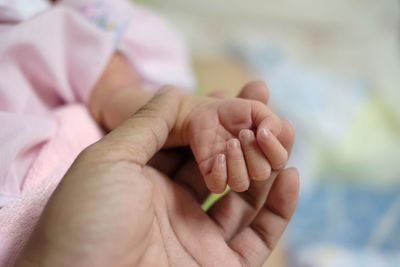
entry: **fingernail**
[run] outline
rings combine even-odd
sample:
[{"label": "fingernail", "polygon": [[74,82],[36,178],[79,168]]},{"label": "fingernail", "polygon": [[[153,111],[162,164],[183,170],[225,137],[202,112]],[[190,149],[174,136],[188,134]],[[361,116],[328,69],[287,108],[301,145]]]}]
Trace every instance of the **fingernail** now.
[{"label": "fingernail", "polygon": [[260,132],[260,134],[261,138],[266,139],[267,139],[271,132],[267,129],[262,129]]},{"label": "fingernail", "polygon": [[247,129],[244,129],[240,131],[239,136],[240,138],[241,136],[241,139],[249,140],[251,137],[252,139],[253,133],[251,130]]},{"label": "fingernail", "polygon": [[218,162],[221,164],[225,164],[226,160],[225,155],[224,154],[220,154],[219,156],[218,154]]},{"label": "fingernail", "polygon": [[272,129],[274,128],[276,123],[272,116],[268,116],[263,122],[263,127],[266,129]]},{"label": "fingernail", "polygon": [[229,147],[232,148],[240,148],[240,142],[236,139],[231,139],[228,144]]}]

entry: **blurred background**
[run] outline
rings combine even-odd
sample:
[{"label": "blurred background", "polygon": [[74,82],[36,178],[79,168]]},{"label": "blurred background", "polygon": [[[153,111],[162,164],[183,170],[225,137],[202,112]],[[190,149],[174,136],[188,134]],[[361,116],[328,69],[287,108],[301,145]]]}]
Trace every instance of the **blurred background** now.
[{"label": "blurred background", "polygon": [[186,40],[192,56],[200,93],[204,94],[214,89],[225,89],[233,96],[249,79],[263,79],[269,84],[271,96],[271,106],[282,116],[292,121],[297,129],[297,141],[290,164],[300,168],[301,180],[301,194],[297,212],[279,249],[265,266],[312,266],[369,267],[400,266],[400,0],[340,0],[330,1],[292,0],[221,0],[217,1],[207,0],[143,0],[139,2],[157,10],[171,21]]}]

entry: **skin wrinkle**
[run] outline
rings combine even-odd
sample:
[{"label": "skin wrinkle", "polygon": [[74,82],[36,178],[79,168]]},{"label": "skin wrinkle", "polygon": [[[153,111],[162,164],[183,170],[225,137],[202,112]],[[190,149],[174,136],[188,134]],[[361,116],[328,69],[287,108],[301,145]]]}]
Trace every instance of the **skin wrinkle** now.
[{"label": "skin wrinkle", "polygon": [[[263,204],[263,199],[259,197],[257,198],[251,197],[251,194],[247,191],[242,193],[231,192],[230,194],[235,194],[245,201],[242,202],[248,207],[252,210],[247,213],[251,214],[253,212],[254,214],[252,220],[256,215],[256,211],[260,210],[264,203]],[[225,225],[225,226],[218,221],[220,220],[214,220],[221,228],[222,233],[224,233],[223,235],[229,240],[234,237],[231,236],[229,237],[226,232],[225,228],[230,228],[229,226]],[[222,216],[224,222],[232,221],[226,218],[226,216]],[[231,195],[227,195],[223,198],[232,197],[232,195]],[[246,227],[246,225],[245,225],[240,228],[242,228]]]},{"label": "skin wrinkle", "polygon": [[[257,211],[261,210],[264,206],[265,199],[267,195],[271,189],[274,182],[276,178],[276,176],[274,176],[269,179],[265,181],[257,182],[253,182],[253,186],[257,183],[259,187],[261,184],[265,184],[261,188],[265,191],[264,194],[260,195],[256,192],[252,192],[256,187],[250,187],[248,191],[241,193],[232,192],[224,197],[225,198],[232,198],[236,196],[243,200],[244,204],[249,205],[250,205],[252,211],[254,211],[252,216],[248,218],[249,223],[255,218],[258,212]],[[238,228],[240,229],[245,227],[249,225],[247,224],[243,224]],[[224,225],[226,226],[222,228],[225,232],[224,228],[229,228],[229,226]],[[212,209],[209,211],[211,212],[214,210]],[[258,197],[252,197],[253,195]],[[247,213],[251,214],[251,212]],[[223,198],[222,201],[224,200]]]},{"label": "skin wrinkle", "polygon": [[[175,179],[178,183],[179,184],[183,184],[189,187],[191,192],[194,192],[194,196],[198,199],[198,203],[201,205],[206,199],[209,195],[209,191],[206,186],[204,180],[202,180],[201,174],[199,170],[195,167],[196,163],[196,162],[192,160],[191,162],[185,164],[182,168],[176,175],[176,179]],[[193,175],[193,171],[189,169],[192,165],[193,170],[197,170],[197,175],[191,179],[187,179],[188,175]],[[190,170],[189,174],[184,175],[185,171]],[[189,183],[191,181],[193,184]]]},{"label": "skin wrinkle", "polygon": [[[255,210],[259,210],[263,206],[265,199],[259,196],[255,197],[248,191],[238,195],[241,197],[246,203],[250,204],[253,209]],[[267,195],[271,189],[274,182],[275,182],[276,176],[273,176],[268,179],[269,180],[263,181],[254,181],[253,184],[254,186],[254,183],[265,183],[265,187],[269,188],[268,189],[265,195]]]},{"label": "skin wrinkle", "polygon": [[204,200],[203,199],[197,192],[196,193],[185,180],[181,181],[180,180],[180,185],[185,188],[193,194],[198,201],[198,203],[202,204],[201,203],[200,201]]},{"label": "skin wrinkle", "polygon": [[[154,129],[154,125],[150,125],[146,127],[141,131],[147,131],[150,133],[146,135],[143,135],[150,139],[145,143],[141,142],[140,144],[136,144],[135,147],[131,147],[130,142],[123,142],[123,140],[120,140],[122,146],[120,149],[122,152],[128,150],[129,157],[128,157],[133,164],[138,164],[143,168],[144,164],[142,164],[143,160],[139,158],[142,157],[148,158],[151,156],[148,151],[153,151],[157,150],[161,148],[162,144],[158,137],[158,133],[156,133]],[[140,109],[135,115],[135,117],[132,117],[126,121],[126,124],[129,124],[131,119],[134,118],[134,120],[139,122],[144,121],[143,125],[144,124],[148,124],[147,121],[156,121],[156,125],[159,127],[161,134],[168,133],[173,126],[169,121],[163,117],[157,116],[157,109],[150,106],[145,106]],[[111,147],[117,147],[118,142],[117,140],[117,144],[111,145]],[[112,133],[108,134],[112,136]],[[107,140],[107,135],[105,139]]]},{"label": "skin wrinkle", "polygon": [[265,232],[265,228],[259,227],[260,226],[254,224],[250,224],[250,226],[249,226],[253,231],[257,237],[261,240],[263,244],[265,244],[266,247],[269,252],[270,252],[273,250],[274,246],[273,244],[270,244],[270,240],[267,238],[264,237],[269,234],[271,234],[266,231]]},{"label": "skin wrinkle", "polygon": [[[114,151],[109,152],[108,150],[103,151],[108,154],[109,154],[107,159],[102,160],[103,163],[107,163],[112,162],[119,163],[123,162],[139,170],[144,169],[142,168],[146,165],[142,164],[143,160],[140,155],[143,155],[143,153],[136,153],[139,151],[144,151],[145,149],[142,145],[142,148],[138,147],[138,149],[132,148],[129,146],[122,146],[122,149],[118,147],[121,145],[119,141],[116,142],[111,142],[109,143],[109,147],[114,147]],[[132,158],[133,153],[132,153],[134,149],[135,154],[140,154],[133,157]],[[98,161],[99,164],[102,161]]]},{"label": "skin wrinkle", "polygon": [[241,265],[241,267],[252,267],[254,266],[250,263],[249,258],[248,256],[241,253],[241,250],[234,250],[235,254],[239,261]]},{"label": "skin wrinkle", "polygon": [[[185,251],[187,255],[189,255],[194,262],[200,266],[201,266],[197,260],[187,249],[183,244],[182,246],[182,240],[178,237],[180,237],[177,233],[172,222],[171,217],[172,214],[169,212],[172,210],[169,206],[167,201],[163,203],[166,207],[165,209],[168,215],[167,217],[169,224],[169,225],[175,236],[179,242],[179,244],[184,251]],[[165,192],[160,192],[161,194],[165,194]],[[166,253],[168,253],[168,250],[166,250]],[[163,243],[165,246],[165,241]],[[160,230],[162,229],[161,227]]]},{"label": "skin wrinkle", "polygon": [[[217,143],[213,143],[216,144],[212,147],[208,147],[206,146],[208,153],[207,152],[201,153],[199,153],[199,160],[196,160],[198,163],[203,174],[203,175],[207,175],[211,174],[212,170],[212,163],[214,162],[215,158],[207,158],[207,156],[204,156],[204,159],[200,159],[203,157],[200,155],[209,155],[221,143],[224,148],[224,149],[216,149],[218,150],[222,150],[225,152],[225,144],[227,139],[231,137],[231,134],[224,129],[220,128],[217,129],[217,133],[212,127],[208,130],[211,131],[214,136],[214,142],[216,142],[218,136],[220,141]],[[199,133],[194,133],[194,139],[195,141]],[[218,123],[222,125],[222,123],[219,117],[218,118]],[[204,168],[205,169],[209,170],[206,172],[204,172]],[[206,131],[207,129],[203,130]]]},{"label": "skin wrinkle", "polygon": [[[189,113],[185,116],[181,125],[182,125],[182,135],[181,137],[184,143],[187,144],[191,143],[191,139],[190,136],[193,136],[193,138],[196,138],[196,132],[192,130],[193,128],[192,121],[190,120],[196,110],[201,108],[209,103],[202,99],[204,99],[213,100],[214,102],[219,100],[216,100],[209,97],[203,97],[200,101],[200,103],[196,105],[196,108],[194,108],[190,109]],[[182,110],[185,103],[181,103],[180,108]],[[186,101],[181,101],[184,102]]]},{"label": "skin wrinkle", "polygon": [[[229,123],[223,120],[223,116],[221,115],[225,113],[223,109],[226,109],[226,104],[218,107],[218,111],[217,112],[219,121],[225,128],[230,125],[234,125],[236,130],[234,134],[235,135],[237,136],[240,130],[250,128],[252,127],[252,123],[247,119],[249,118],[236,120],[233,117]],[[251,114],[251,104],[250,100],[244,100],[244,104],[243,102],[242,105],[246,104],[245,107],[246,110],[242,109],[240,113],[247,113]]]},{"label": "skin wrinkle", "polygon": [[[163,235],[159,235],[161,236],[162,244],[164,248],[164,250],[168,260],[168,263],[172,262],[171,258],[169,254],[169,252],[166,246],[164,237]],[[158,228],[161,234],[162,231],[162,226],[160,222],[160,220],[157,213],[155,213],[155,219],[158,225]],[[166,206],[167,206],[167,203],[165,202],[162,203]],[[159,193],[163,194],[164,193],[160,191],[157,193]],[[167,210],[167,208],[164,209]],[[170,266],[169,263],[168,266]]]},{"label": "skin wrinkle", "polygon": [[[197,265],[198,263],[198,266],[201,266],[197,260],[187,249],[183,244],[182,246],[182,241],[177,234],[173,224],[172,224],[171,220],[171,216],[168,216],[168,220],[171,226],[171,228],[173,232],[177,238],[181,247],[191,258]],[[168,213],[168,208],[167,211]]]},{"label": "skin wrinkle", "polygon": [[[204,142],[197,141],[198,139],[198,137],[195,144],[194,142],[194,146],[199,150],[203,148],[203,152],[204,150],[205,147],[208,152],[214,150],[212,149],[216,147],[210,147],[206,145],[204,145]],[[200,164],[201,164],[206,160],[208,160],[207,156],[209,153],[204,152],[205,153],[200,153],[199,151],[196,161],[197,162]],[[213,141],[214,139],[215,141],[218,134],[213,130],[215,129],[206,129],[201,132],[202,133],[195,134],[194,139],[196,139],[196,135],[200,134],[205,135],[206,130],[207,131],[211,133],[214,137]],[[225,142],[225,140],[222,141]],[[204,154],[205,156],[202,155]]]},{"label": "skin wrinkle", "polygon": [[[198,162],[201,171],[203,175],[207,175],[211,174],[212,170],[212,167],[215,160],[215,157],[211,158],[207,158],[202,161]],[[222,147],[225,147],[225,141],[217,143],[220,144],[222,143]],[[203,171],[205,170],[209,170],[207,172]],[[222,153],[216,153],[219,154],[224,154]],[[214,148],[218,145],[216,143],[216,146]]]},{"label": "skin wrinkle", "polygon": [[[231,210],[227,209],[226,209],[222,211],[219,211],[218,218],[223,218],[221,219],[215,219],[213,220],[216,225],[218,225],[218,227],[221,233],[225,240],[229,241],[234,237],[228,235],[226,229],[228,228],[232,228],[232,223],[228,223],[231,222],[233,222],[234,214],[232,214]],[[225,197],[230,197],[226,195]],[[233,209],[236,207],[232,207]],[[221,223],[224,222],[224,224]]]}]

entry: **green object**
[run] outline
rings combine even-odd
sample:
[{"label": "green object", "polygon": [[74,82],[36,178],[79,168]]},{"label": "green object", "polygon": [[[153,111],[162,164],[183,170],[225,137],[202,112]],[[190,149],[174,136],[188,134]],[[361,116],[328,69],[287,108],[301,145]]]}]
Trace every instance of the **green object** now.
[{"label": "green object", "polygon": [[209,209],[219,200],[225,195],[231,191],[229,187],[227,187],[227,188],[223,193],[219,194],[210,194],[203,204],[202,203],[202,208],[205,212],[206,211]]}]

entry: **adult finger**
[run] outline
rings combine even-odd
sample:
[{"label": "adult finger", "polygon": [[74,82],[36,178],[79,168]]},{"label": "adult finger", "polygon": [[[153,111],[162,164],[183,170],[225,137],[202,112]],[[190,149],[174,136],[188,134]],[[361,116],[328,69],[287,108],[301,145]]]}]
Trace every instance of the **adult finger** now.
[{"label": "adult finger", "polygon": [[299,176],[296,169],[288,169],[281,172],[276,179],[269,195],[263,207],[253,222],[230,241],[229,245],[236,253],[244,266],[261,266],[265,261],[273,250],[290,220],[294,212],[297,203],[299,187]]},{"label": "adult finger", "polygon": [[[165,141],[172,126],[175,122],[179,106],[180,97],[175,90],[166,89],[156,96],[137,113],[112,132],[95,144],[80,154],[63,178],[47,204],[34,233],[21,257],[21,262],[29,259],[38,266],[44,261],[40,255],[51,255],[44,260],[52,266],[60,266],[62,261],[72,266],[85,266],[97,264],[84,264],[90,262],[101,262],[106,266],[112,265],[118,257],[115,251],[125,251],[127,247],[136,249],[129,255],[133,262],[139,259],[149,241],[148,236],[154,216],[152,209],[153,191],[153,185],[145,176],[141,175],[141,169],[136,168],[144,165]],[[93,248],[86,251],[84,257],[80,248]]]},{"label": "adult finger", "polygon": [[104,160],[115,161],[127,161],[138,165],[143,166],[152,158],[155,153],[159,151],[164,144],[176,120],[181,98],[178,91],[171,87],[166,87],[157,94],[144,106],[136,113],[114,130],[107,135],[101,140],[89,148],[89,150],[100,150],[97,156]]}]

